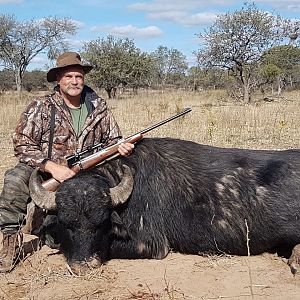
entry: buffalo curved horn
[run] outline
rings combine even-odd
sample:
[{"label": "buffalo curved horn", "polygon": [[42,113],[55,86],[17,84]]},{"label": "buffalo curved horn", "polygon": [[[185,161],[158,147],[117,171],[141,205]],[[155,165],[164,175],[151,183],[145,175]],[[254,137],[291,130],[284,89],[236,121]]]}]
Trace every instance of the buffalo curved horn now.
[{"label": "buffalo curved horn", "polygon": [[38,169],[34,169],[34,170],[31,175],[29,182],[29,187],[30,195],[34,203],[39,207],[48,210],[55,210],[56,208],[55,196],[55,192],[51,192],[46,190],[42,185],[42,179],[40,175],[38,173]]},{"label": "buffalo curved horn", "polygon": [[112,188],[110,188],[110,194],[113,206],[116,206],[125,203],[128,199],[133,189],[133,186],[134,182],[132,172],[130,168],[126,165],[123,165],[123,176],[121,182],[116,186]]}]

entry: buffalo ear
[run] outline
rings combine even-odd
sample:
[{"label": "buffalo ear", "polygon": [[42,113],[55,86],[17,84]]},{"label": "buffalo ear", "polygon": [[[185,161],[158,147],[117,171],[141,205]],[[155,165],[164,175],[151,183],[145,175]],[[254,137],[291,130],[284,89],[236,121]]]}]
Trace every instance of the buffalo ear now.
[{"label": "buffalo ear", "polygon": [[119,215],[116,211],[113,211],[111,215],[111,222],[112,226],[111,231],[111,235],[123,239],[129,239],[131,236],[127,228],[122,221]]}]

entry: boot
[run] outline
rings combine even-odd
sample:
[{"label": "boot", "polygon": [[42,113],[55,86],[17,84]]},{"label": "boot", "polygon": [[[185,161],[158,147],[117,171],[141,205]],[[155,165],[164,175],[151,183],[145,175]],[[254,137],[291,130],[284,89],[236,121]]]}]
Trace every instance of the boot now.
[{"label": "boot", "polygon": [[15,233],[3,233],[2,248],[0,251],[0,273],[9,272],[10,272],[21,258],[22,252],[23,239],[23,235],[19,232]]}]

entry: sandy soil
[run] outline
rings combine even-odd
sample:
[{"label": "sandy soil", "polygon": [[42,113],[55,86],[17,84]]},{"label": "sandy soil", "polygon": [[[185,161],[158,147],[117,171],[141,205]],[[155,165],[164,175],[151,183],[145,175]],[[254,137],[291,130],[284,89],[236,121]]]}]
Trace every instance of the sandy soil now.
[{"label": "sandy soil", "polygon": [[[194,255],[184,255],[176,253],[170,253],[164,260],[113,260],[87,275],[80,277],[72,275],[68,272],[64,258],[60,253],[45,246],[37,250],[37,239],[33,236],[26,236],[26,251],[34,250],[32,254],[27,256],[10,274],[0,274],[0,299],[36,299],[40,300],[47,299],[104,299],[114,300],[137,299],[170,299],[206,300],[213,299],[270,299],[279,300],[300,299],[300,275],[293,276],[290,271],[285,259],[278,257],[274,254],[266,254],[248,257],[224,256],[211,256],[205,257]],[[15,161],[12,155],[9,139],[0,139],[0,151],[6,159],[2,161],[0,168],[1,185],[3,176],[5,170],[14,165]]]},{"label": "sandy soil", "polygon": [[[300,276],[291,274],[285,260],[272,254],[266,254],[248,257],[224,256],[213,256],[205,257],[194,255],[185,255],[171,252],[164,260],[113,260],[84,276],[76,276],[69,274],[64,257],[56,251],[44,246],[41,249],[26,257],[11,273],[0,275],[0,299],[109,299],[113,300],[138,299],[187,299],[192,300],[201,299],[205,300],[216,299],[300,299]],[[27,236],[27,246],[33,245],[35,241],[34,236]]]}]

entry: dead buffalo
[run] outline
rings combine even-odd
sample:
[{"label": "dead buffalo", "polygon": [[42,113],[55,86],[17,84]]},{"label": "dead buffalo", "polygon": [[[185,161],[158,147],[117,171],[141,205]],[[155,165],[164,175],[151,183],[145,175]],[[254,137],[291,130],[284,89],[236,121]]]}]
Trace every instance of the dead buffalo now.
[{"label": "dead buffalo", "polygon": [[95,169],[81,172],[74,177],[62,183],[56,193],[56,200],[43,190],[36,172],[32,174],[30,186],[32,197],[38,206],[57,210],[55,222],[61,249],[73,270],[77,273],[85,268],[97,265],[111,258],[164,258],[170,250],[191,254],[212,253],[224,253],[238,255],[258,254],[269,251],[291,256],[289,262],[292,272],[296,272],[299,265],[300,221],[300,150],[277,151],[265,150],[250,150],[219,148],[182,140],[166,138],[148,138],[137,143],[134,153],[128,157],[123,157],[109,161]]}]

